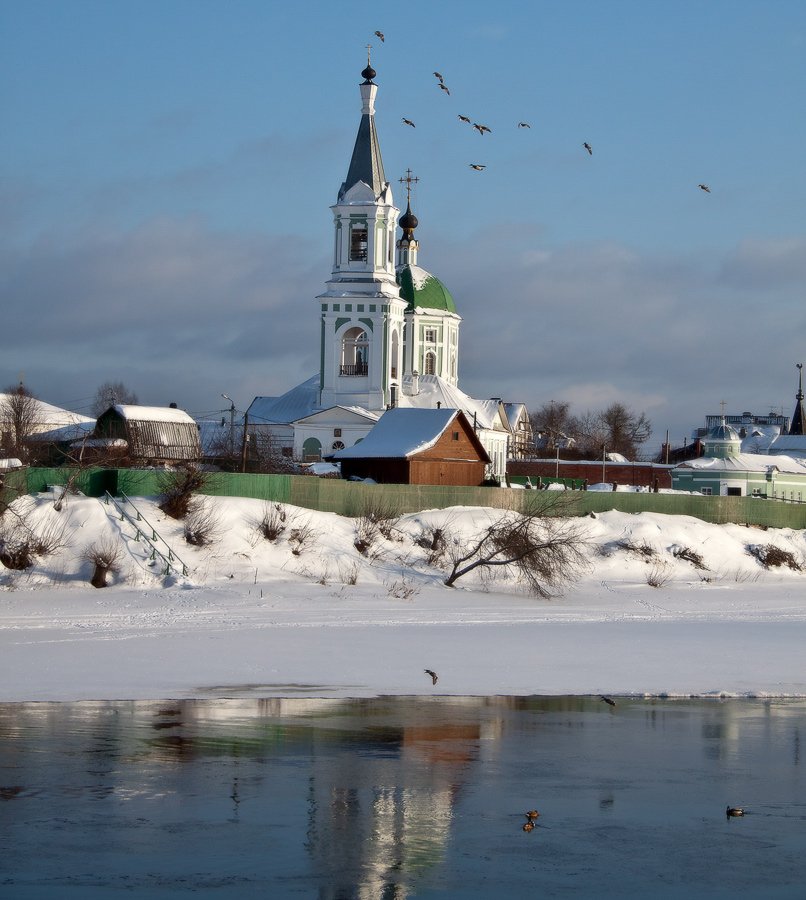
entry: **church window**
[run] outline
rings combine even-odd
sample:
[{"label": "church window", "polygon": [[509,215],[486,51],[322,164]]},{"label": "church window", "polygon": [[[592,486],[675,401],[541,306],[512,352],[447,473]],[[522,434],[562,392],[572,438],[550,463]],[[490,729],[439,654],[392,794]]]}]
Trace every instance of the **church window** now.
[{"label": "church window", "polygon": [[342,340],[342,351],[339,375],[344,376],[367,376],[368,369],[369,344],[366,332],[360,328],[356,327],[348,330]]},{"label": "church window", "polygon": [[355,223],[351,226],[350,255],[350,261],[366,261],[368,244],[367,235],[367,227],[366,223]]},{"label": "church window", "polygon": [[398,378],[399,360],[399,339],[397,330],[395,329],[392,334],[391,349],[391,361],[390,374],[392,378]]},{"label": "church window", "polygon": [[333,442],[332,446],[332,450],[336,451],[339,450],[344,449],[345,445],[344,444],[341,440],[337,440]]},{"label": "church window", "polygon": [[430,351],[425,354],[425,360],[424,373],[427,375],[436,375],[436,353]]},{"label": "church window", "polygon": [[426,328],[424,335],[424,340],[429,343],[436,343],[437,338],[437,334],[436,329],[430,328]]}]

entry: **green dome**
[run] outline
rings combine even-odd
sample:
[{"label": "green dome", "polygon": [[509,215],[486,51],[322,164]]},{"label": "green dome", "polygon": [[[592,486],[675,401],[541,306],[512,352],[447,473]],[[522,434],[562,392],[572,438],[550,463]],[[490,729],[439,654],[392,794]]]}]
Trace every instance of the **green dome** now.
[{"label": "green dome", "polygon": [[397,273],[396,279],[400,287],[402,297],[407,301],[410,311],[417,308],[437,310],[456,314],[456,306],[450,293],[440,280],[425,270],[417,266],[407,265]]}]

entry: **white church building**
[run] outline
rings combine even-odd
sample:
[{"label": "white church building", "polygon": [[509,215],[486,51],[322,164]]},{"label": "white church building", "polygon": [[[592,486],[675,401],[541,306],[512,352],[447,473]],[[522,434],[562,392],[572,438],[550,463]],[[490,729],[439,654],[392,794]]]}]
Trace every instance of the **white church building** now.
[{"label": "white church building", "polygon": [[256,397],[247,411],[250,441],[271,443],[276,453],[300,461],[315,461],[362,440],[388,408],[447,408],[463,410],[491,459],[487,477],[503,480],[512,432],[506,406],[500,399],[480,401],[468,397],[458,386],[460,316],[450,293],[440,280],[417,264],[419,246],[414,234],[418,222],[411,209],[411,171],[401,181],[407,188],[407,209],[401,217],[385,174],[375,125],[376,73],[368,62],[360,87],[362,114],[347,174],[332,208],[334,228],[332,270],[323,293],[316,298],[320,323],[320,373],[280,397]]}]

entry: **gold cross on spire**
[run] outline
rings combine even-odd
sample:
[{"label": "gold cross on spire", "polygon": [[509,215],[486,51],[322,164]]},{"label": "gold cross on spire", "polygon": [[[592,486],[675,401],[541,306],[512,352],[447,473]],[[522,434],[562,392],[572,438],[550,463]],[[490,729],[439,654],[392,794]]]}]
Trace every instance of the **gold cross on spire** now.
[{"label": "gold cross on spire", "polygon": [[411,168],[408,168],[404,176],[399,179],[399,183],[406,185],[407,193],[407,202],[410,203],[411,188],[412,184],[417,184],[420,178],[413,176]]},{"label": "gold cross on spire", "polygon": [[727,402],[723,400],[721,402],[720,400],[721,413],[723,417],[725,413],[725,408],[727,404]]},{"label": "gold cross on spire", "polygon": [[372,45],[368,43],[366,46],[367,48],[367,63],[368,67],[371,66],[371,49]]}]

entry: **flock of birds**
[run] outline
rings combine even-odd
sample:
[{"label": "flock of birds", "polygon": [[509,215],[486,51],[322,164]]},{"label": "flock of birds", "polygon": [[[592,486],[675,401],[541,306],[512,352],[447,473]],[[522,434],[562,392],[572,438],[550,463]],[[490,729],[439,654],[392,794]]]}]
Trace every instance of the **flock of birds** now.
[{"label": "flock of birds", "polygon": [[[481,137],[486,133],[492,133],[491,129],[486,125],[472,121],[467,115],[458,114],[459,122],[470,125]],[[451,91],[445,83],[443,75],[435,70],[432,75],[437,79],[437,87],[450,97]],[[475,163],[470,163],[469,167],[473,170],[479,172],[483,171],[487,168],[487,164]],[[581,146],[589,155],[593,155],[593,147],[588,141],[584,141]],[[411,128],[416,128],[415,122],[409,118],[402,117],[402,123]],[[530,122],[520,121],[516,124],[518,129],[531,129]],[[381,42],[385,42],[385,34],[377,29],[374,34]],[[703,183],[699,183],[698,188],[707,193],[711,193],[710,187]]]},{"label": "flock of birds", "polygon": [[[538,811],[533,809],[525,813],[527,821],[522,827],[523,831],[530,832],[536,827],[536,819],[541,815]],[[729,818],[743,817],[747,811],[744,807],[731,807],[729,804],[726,809],[726,817]],[[427,668],[423,670],[432,680],[432,684],[436,685],[438,681],[438,675],[434,670]],[[600,700],[611,707],[615,707],[617,702],[610,697],[605,695],[600,695]],[[701,185],[704,189],[708,189]]]}]

